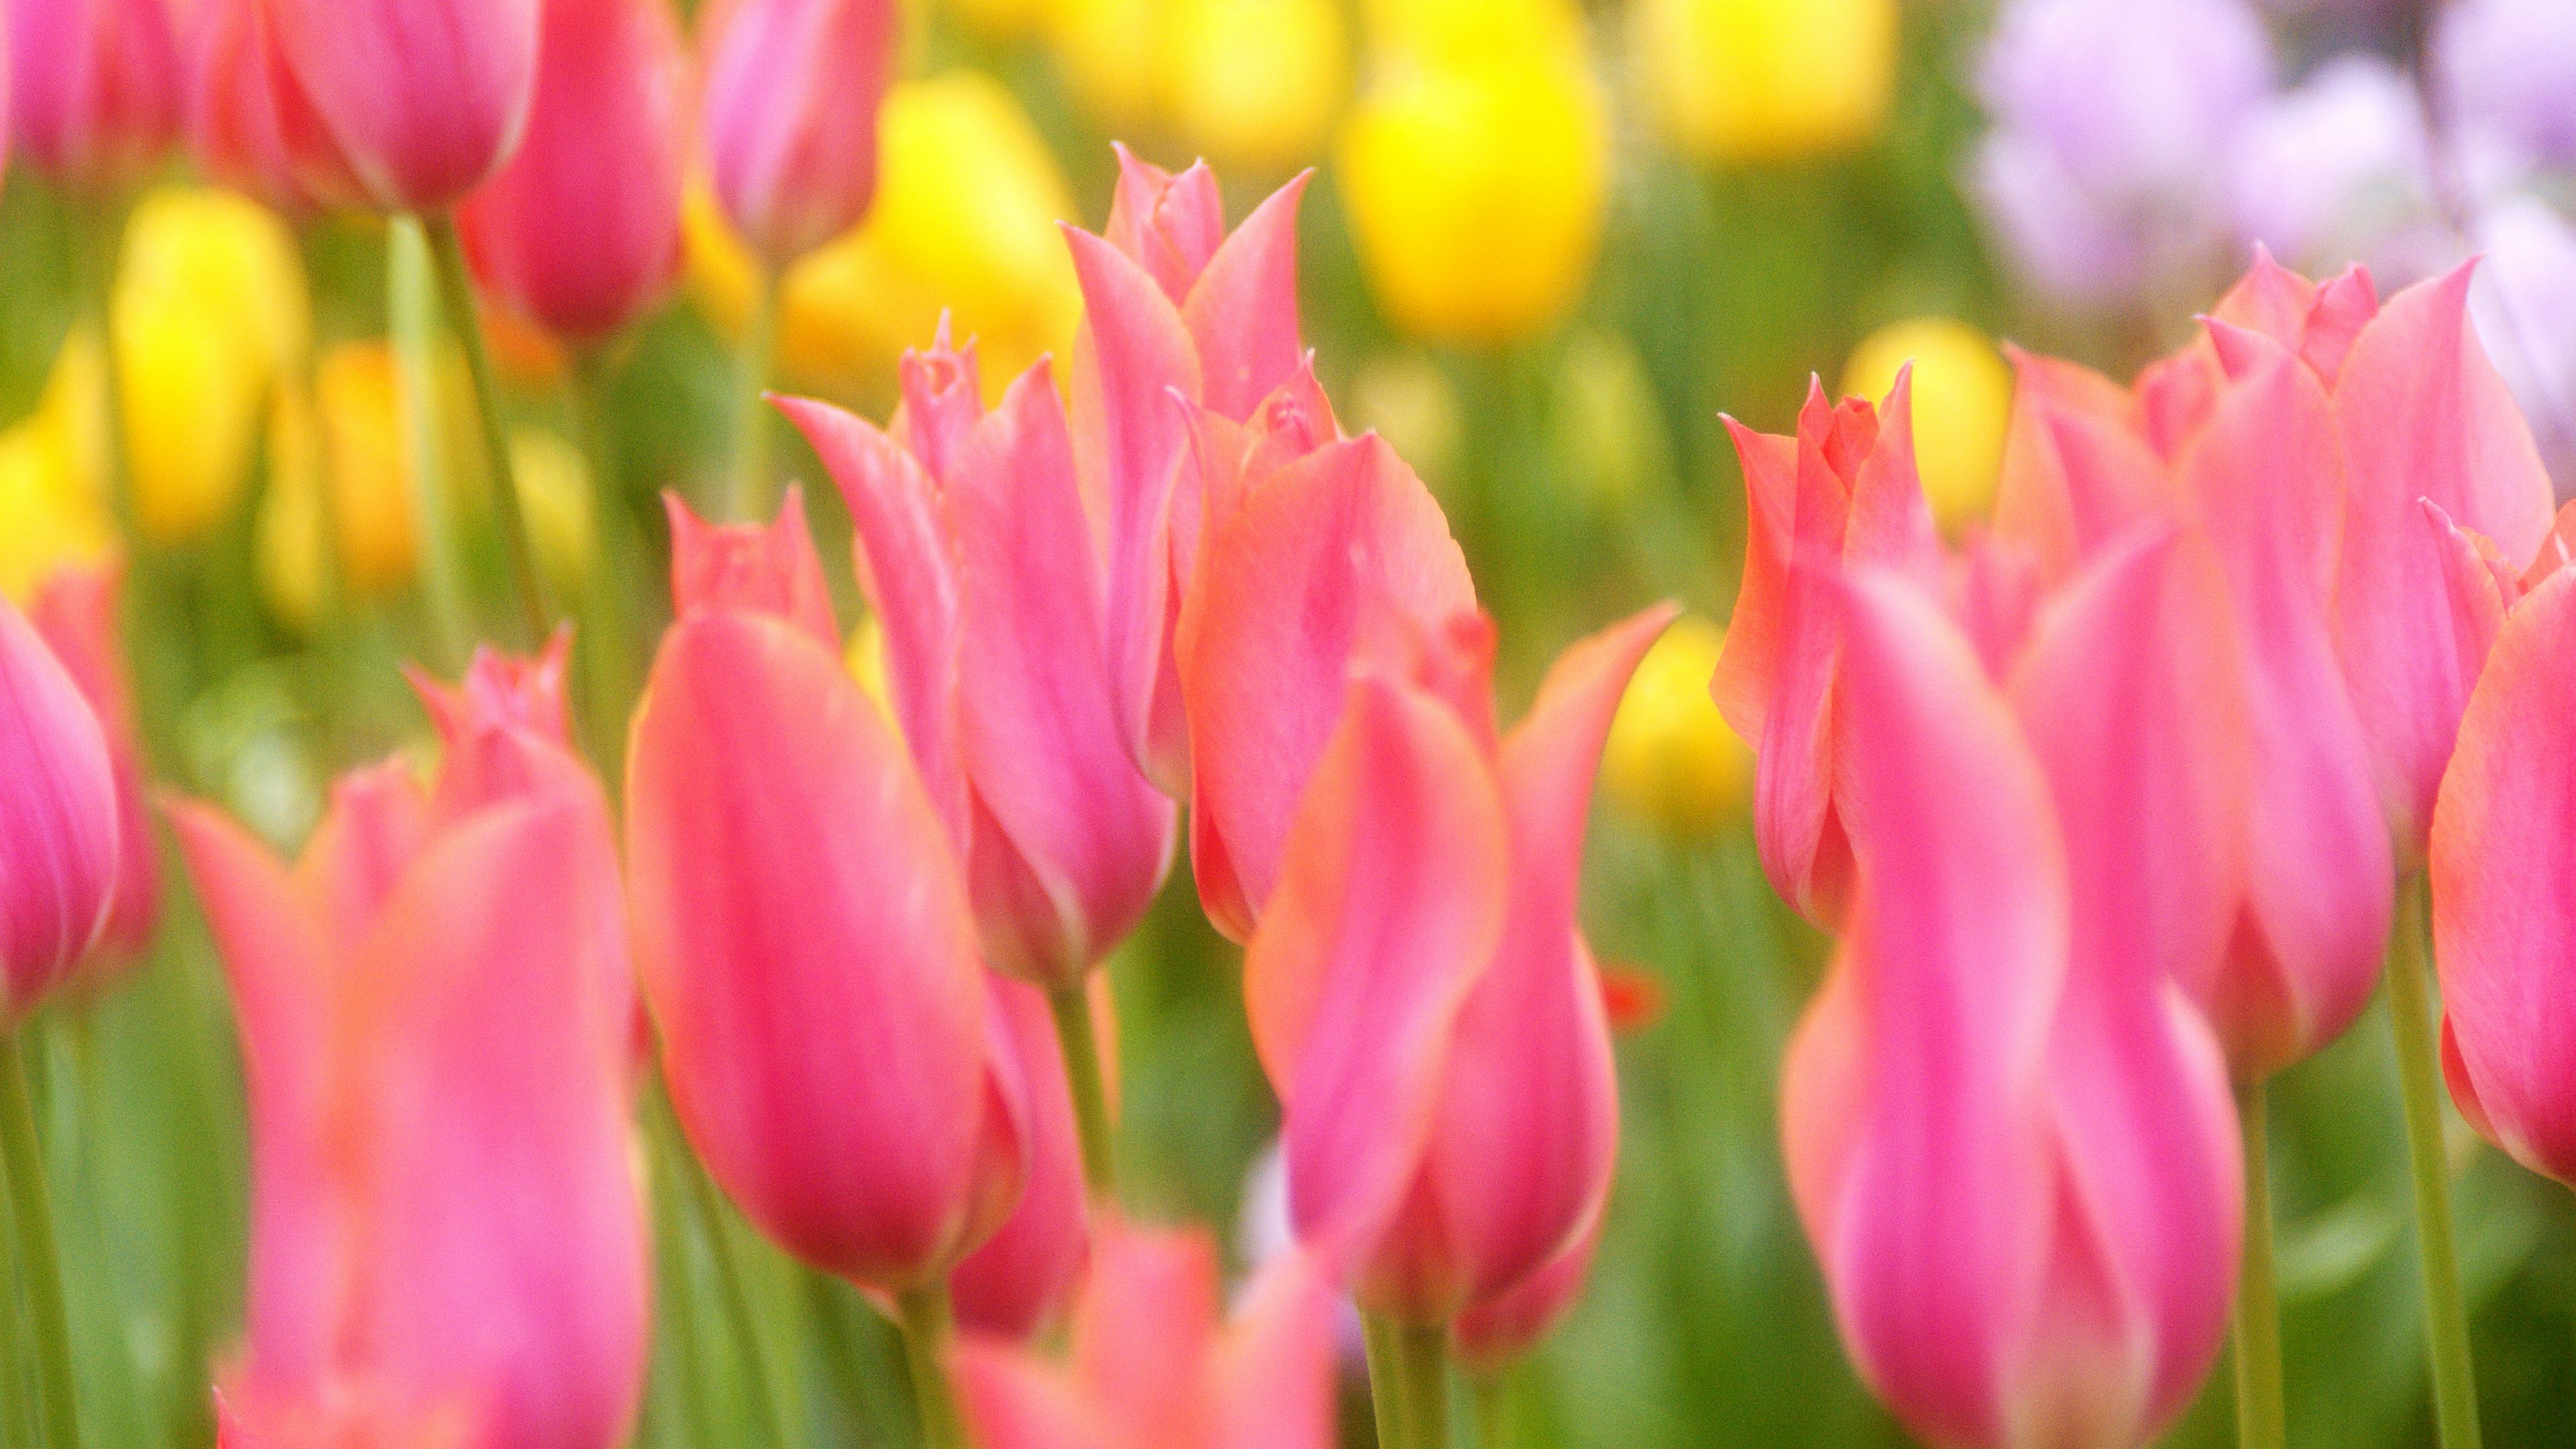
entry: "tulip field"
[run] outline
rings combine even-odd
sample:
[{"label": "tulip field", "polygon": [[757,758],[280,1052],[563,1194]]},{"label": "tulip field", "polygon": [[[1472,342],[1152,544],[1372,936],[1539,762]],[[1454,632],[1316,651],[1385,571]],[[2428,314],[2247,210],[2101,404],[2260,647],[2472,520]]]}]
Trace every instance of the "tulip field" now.
[{"label": "tulip field", "polygon": [[2528,0],[0,0],[0,1449],[1894,1449],[2503,1449],[2576,1444],[2576,241],[2576,4]]}]

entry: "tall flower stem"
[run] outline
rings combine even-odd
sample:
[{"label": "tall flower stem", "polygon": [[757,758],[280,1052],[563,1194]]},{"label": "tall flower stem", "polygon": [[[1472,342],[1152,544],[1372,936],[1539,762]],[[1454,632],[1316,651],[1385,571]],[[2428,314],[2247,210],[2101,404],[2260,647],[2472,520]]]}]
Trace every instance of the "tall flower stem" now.
[{"label": "tall flower stem", "polygon": [[525,522],[494,368],[476,306],[473,287],[453,217],[443,211],[420,217],[431,247],[442,305],[464,351],[477,404],[494,499],[513,582],[530,646],[541,645],[550,631],[552,619]]},{"label": "tall flower stem", "polygon": [[1403,1383],[1401,1402],[1406,1424],[1406,1449],[1447,1449],[1449,1421],[1448,1333],[1446,1328],[1405,1325],[1398,1329],[1399,1374]]},{"label": "tall flower stem", "polygon": [[1413,1449],[1407,1440],[1409,1421],[1404,1401],[1406,1384],[1403,1369],[1403,1327],[1391,1318],[1372,1312],[1363,1312],[1362,1321],[1370,1392],[1379,1449]]},{"label": "tall flower stem", "polygon": [[2244,1239],[2233,1322],[2239,1449],[2282,1449],[2287,1439],[2268,1151],[2268,1087],[2261,1079],[2237,1087],[2244,1160]]},{"label": "tall flower stem", "polygon": [[[35,1427],[31,1420],[28,1388],[34,1383],[33,1366],[28,1359],[29,1349],[19,1312],[19,1272],[13,1232],[0,1230],[0,1449],[28,1449]],[[0,1167],[0,1222],[12,1208],[7,1171]]]},{"label": "tall flower stem", "polygon": [[460,563],[444,477],[446,462],[440,440],[437,394],[439,285],[429,237],[417,217],[397,216],[388,224],[387,275],[389,329],[397,360],[403,440],[410,473],[412,510],[419,524],[421,577],[442,674],[462,668],[473,632],[468,622],[470,593]]},{"label": "tall flower stem", "polygon": [[1508,1370],[1499,1370],[1475,1376],[1471,1382],[1470,1393],[1477,1435],[1476,1449],[1505,1449],[1509,1438]]},{"label": "tall flower stem", "polygon": [[78,1449],[81,1444],[74,1369],[60,1258],[55,1238],[49,1191],[27,1082],[21,1032],[0,1032],[0,1165],[4,1165],[17,1240],[17,1257],[29,1329],[37,1359],[47,1449]]},{"label": "tall flower stem", "polygon": [[576,360],[572,388],[581,441],[591,477],[595,546],[584,585],[583,638],[578,641],[589,702],[593,762],[605,780],[616,782],[623,779],[624,730],[638,690],[637,673],[644,643],[636,637],[632,585],[645,566],[627,505],[620,454],[614,436],[605,359],[590,351]]},{"label": "tall flower stem", "polygon": [[1117,1193],[1113,1130],[1108,1111],[1101,1051],[1086,989],[1078,985],[1048,993],[1066,1069],[1086,1178],[1091,1195],[1095,1200],[1114,1201]]},{"label": "tall flower stem", "polygon": [[955,1330],[947,1287],[940,1283],[902,1293],[897,1300],[899,1325],[915,1397],[921,1440],[926,1449],[967,1449],[962,1420],[946,1368],[947,1353]]},{"label": "tall flower stem", "polygon": [[757,279],[738,354],[732,466],[727,482],[725,521],[755,521],[767,517],[771,507],[768,446],[770,427],[763,395],[768,388],[774,361],[781,284],[775,274],[764,268]]},{"label": "tall flower stem", "polygon": [[2399,1066],[2403,1112],[2411,1165],[2425,1301],[2428,1357],[2431,1365],[2439,1443],[2443,1449],[2478,1449],[2481,1437],[2465,1301],[2458,1270],[2442,1115],[2442,1091],[2433,1035],[2428,975],[2425,877],[2419,870],[2401,884],[2388,956],[2389,1007]]},{"label": "tall flower stem", "polygon": [[769,1442],[778,1449],[791,1449],[802,1441],[789,1427],[782,1409],[786,1399],[773,1375],[773,1353],[761,1332],[746,1269],[713,1183],[693,1156],[666,1095],[661,1097],[658,1112],[675,1174],[681,1181],[690,1218],[708,1245],[728,1317],[749,1371],[755,1408]]}]

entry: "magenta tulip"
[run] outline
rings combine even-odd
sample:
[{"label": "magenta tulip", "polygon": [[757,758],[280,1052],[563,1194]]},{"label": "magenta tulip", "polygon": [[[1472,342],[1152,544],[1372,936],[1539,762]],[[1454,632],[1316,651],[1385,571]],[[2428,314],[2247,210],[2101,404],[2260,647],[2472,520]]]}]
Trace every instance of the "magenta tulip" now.
[{"label": "magenta tulip", "polygon": [[103,730],[115,780],[118,820],[117,870],[112,903],[83,975],[89,989],[107,985],[148,951],[160,916],[160,867],[119,617],[122,569],[112,565],[63,565],[40,584],[28,619],[79,687]]},{"label": "magenta tulip", "polygon": [[182,80],[167,0],[9,0],[7,56],[13,73],[6,91],[17,154],[58,184],[89,195],[111,196],[141,180],[176,138],[182,106]]},{"label": "magenta tulip", "polygon": [[308,176],[330,169],[318,154],[334,149],[355,194],[322,194],[326,200],[386,211],[431,211],[452,206],[493,175],[516,147],[529,110],[538,61],[540,0],[253,0],[263,5],[274,54],[286,62],[274,95],[290,153],[303,159]]},{"label": "magenta tulip", "polygon": [[99,937],[117,895],[121,846],[115,765],[99,720],[77,683],[14,604],[0,598],[0,757],[9,775],[0,794],[0,1032],[10,1029],[85,957]]}]

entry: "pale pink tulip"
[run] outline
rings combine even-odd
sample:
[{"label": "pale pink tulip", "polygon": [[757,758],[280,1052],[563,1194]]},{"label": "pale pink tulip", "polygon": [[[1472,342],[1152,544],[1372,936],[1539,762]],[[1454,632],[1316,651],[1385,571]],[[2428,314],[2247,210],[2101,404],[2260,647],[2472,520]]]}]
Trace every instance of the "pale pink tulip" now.
[{"label": "pale pink tulip", "polygon": [[878,166],[878,113],[897,64],[898,7],[890,0],[716,0],[700,17],[706,84],[702,121],[705,159],[717,198],[739,233],[765,265],[775,272],[859,223],[874,200]]},{"label": "pale pink tulip", "polygon": [[320,193],[324,200],[386,211],[429,211],[453,206],[494,174],[515,148],[527,118],[537,69],[540,0],[254,0],[263,5],[274,57],[286,63],[273,91],[289,154],[301,158],[310,183],[328,170],[323,155],[335,149],[356,194]]}]

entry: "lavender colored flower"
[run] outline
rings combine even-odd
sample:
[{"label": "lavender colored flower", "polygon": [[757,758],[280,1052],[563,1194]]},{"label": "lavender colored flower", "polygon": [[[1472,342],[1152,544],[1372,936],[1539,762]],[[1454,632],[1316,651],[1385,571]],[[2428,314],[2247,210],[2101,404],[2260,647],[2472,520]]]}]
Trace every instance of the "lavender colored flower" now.
[{"label": "lavender colored flower", "polygon": [[2414,86],[2406,75],[2378,56],[2354,52],[2325,63],[2297,87],[2266,100],[2246,118],[2233,140],[2226,164],[2228,189],[2241,241],[2264,243],[2276,254],[2311,271],[2328,271],[2357,258],[2392,276],[2415,272],[2439,259],[2420,254],[2442,244],[2431,191],[2423,114]]},{"label": "lavender colored flower", "polygon": [[2566,0],[2456,0],[2442,9],[2432,48],[2434,70],[2447,114],[2466,130],[2487,132],[2538,162],[2576,166],[2576,5]]},{"label": "lavender colored flower", "polygon": [[2476,220],[2476,242],[2486,258],[2472,289],[2472,311],[2480,334],[2524,412],[2562,498],[2576,492],[2576,225],[2536,196],[2519,193],[2488,207]]}]

